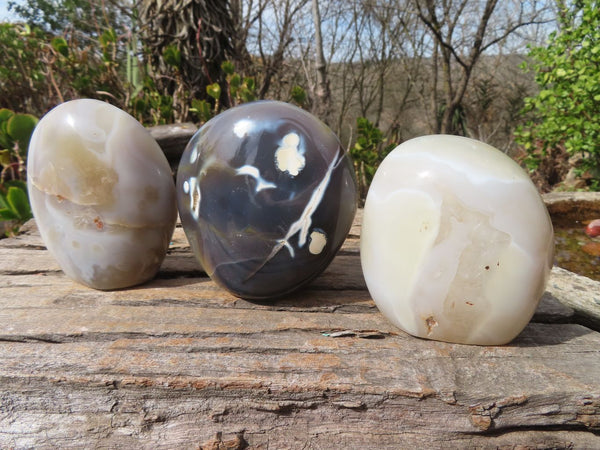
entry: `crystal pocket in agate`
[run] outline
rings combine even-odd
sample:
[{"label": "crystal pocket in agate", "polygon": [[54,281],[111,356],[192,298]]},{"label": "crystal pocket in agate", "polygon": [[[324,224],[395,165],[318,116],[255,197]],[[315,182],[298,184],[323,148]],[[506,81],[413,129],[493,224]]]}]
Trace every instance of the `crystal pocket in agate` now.
[{"label": "crystal pocket in agate", "polygon": [[489,145],[470,139],[454,136],[438,135],[417,138],[403,143],[388,155],[377,170],[366,199],[361,237],[361,262],[367,286],[378,308],[395,325],[414,336],[456,343],[498,345],[507,343],[517,336],[530,320],[544,291],[553,259],[553,229],[547,210],[537,190],[527,175],[512,159]]},{"label": "crystal pocket in agate", "polygon": [[115,289],[135,285],[151,279],[156,273],[165,256],[177,217],[174,183],[169,165],[159,146],[143,126],[131,116],[114,106],[97,100],[82,99],[63,103],[52,110],[40,120],[31,138],[28,159],[28,187],[32,210],[42,237],[48,249],[66,274],[75,281],[97,289]]},{"label": "crystal pocket in agate", "polygon": [[332,131],[315,117],[299,108],[282,102],[260,101],[239,106],[226,111],[207,122],[191,139],[181,159],[177,177],[178,206],[183,226],[195,256],[210,277],[235,295],[250,299],[271,299],[288,293],[306,284],[322,272],[332,260],[348,233],[356,211],[357,193],[351,160]]}]

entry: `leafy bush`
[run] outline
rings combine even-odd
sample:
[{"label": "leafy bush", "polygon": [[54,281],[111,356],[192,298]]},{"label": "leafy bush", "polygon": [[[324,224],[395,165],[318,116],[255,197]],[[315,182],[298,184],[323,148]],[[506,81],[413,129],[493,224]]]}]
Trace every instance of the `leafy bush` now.
[{"label": "leafy bush", "polygon": [[221,69],[225,75],[225,90],[223,91],[220,84],[215,82],[206,87],[206,91],[209,98],[212,99],[213,104],[212,107],[208,100],[200,99],[193,99],[190,111],[196,114],[201,123],[209,120],[224,109],[221,103],[221,97],[225,92],[227,102],[231,107],[256,100],[257,96],[255,81],[253,77],[243,77],[235,71],[234,64],[228,61],[224,61],[221,65]]},{"label": "leafy bush", "polygon": [[[9,233],[16,233],[20,225],[31,218],[32,216],[27,194],[26,179],[26,162],[27,152],[31,135],[38,121],[36,117],[28,114],[17,114],[3,107],[0,112],[0,221],[10,221]],[[0,234],[4,233],[3,227]]]},{"label": "leafy bush", "polygon": [[532,62],[522,67],[534,71],[536,81],[540,87],[538,96],[525,99],[524,112],[533,118],[517,131],[517,141],[523,145],[529,156],[525,162],[530,169],[535,170],[543,159],[547,157],[551,149],[564,146],[569,155],[579,155],[581,159],[579,170],[580,175],[585,173],[592,189],[600,190],[600,0],[584,0],[573,4],[570,9],[564,9],[559,13],[560,29],[551,35],[547,46],[534,48],[529,52]]},{"label": "leafy bush", "polygon": [[365,199],[368,188],[379,165],[387,155],[397,144],[393,143],[387,144],[382,131],[367,119],[360,116],[357,120],[357,126],[358,136],[355,144],[350,153],[353,159],[357,178],[360,198]]},{"label": "leafy bush", "polygon": [[47,77],[46,57],[48,51],[46,35],[42,30],[23,25],[16,25],[3,22],[0,26],[0,58],[3,62],[0,66],[0,97],[4,106],[16,110],[24,110],[39,114],[45,109],[49,99],[47,93],[50,86]]},{"label": "leafy bush", "polygon": [[78,32],[73,31],[63,36],[54,36],[40,29],[19,24],[3,23],[0,27],[0,57],[2,61],[0,68],[0,96],[3,106],[14,110],[27,111],[38,116],[42,115],[54,106],[68,100],[81,97],[107,99],[118,106],[123,107],[127,93],[127,87],[119,71],[121,55],[118,50],[119,44],[113,29],[107,29],[94,41]]},{"label": "leafy bush", "polygon": [[172,123],[174,114],[173,109],[173,97],[160,94],[157,89],[152,78],[146,75],[141,84],[141,88],[137,93],[130,101],[130,113],[139,121],[144,124],[153,126],[168,123]]},{"label": "leafy bush", "polygon": [[20,180],[13,180],[0,184],[0,221],[9,221],[11,225],[8,230],[8,234],[16,234],[21,224],[32,218],[32,214],[28,198],[26,183]]}]

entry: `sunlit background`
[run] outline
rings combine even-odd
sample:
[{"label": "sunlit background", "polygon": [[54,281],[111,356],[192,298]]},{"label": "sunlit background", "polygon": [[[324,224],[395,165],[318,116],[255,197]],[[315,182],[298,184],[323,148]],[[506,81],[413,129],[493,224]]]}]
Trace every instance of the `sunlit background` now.
[{"label": "sunlit background", "polygon": [[[16,19],[16,17],[12,11],[10,13],[8,10],[8,0],[0,0],[0,22],[17,20]],[[20,1],[16,1],[17,4]]]}]

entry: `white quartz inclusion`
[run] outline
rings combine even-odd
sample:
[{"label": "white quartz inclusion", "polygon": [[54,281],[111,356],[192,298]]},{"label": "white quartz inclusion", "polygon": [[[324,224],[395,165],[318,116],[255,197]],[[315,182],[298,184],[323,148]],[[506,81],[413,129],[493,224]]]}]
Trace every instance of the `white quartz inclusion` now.
[{"label": "white quartz inclusion", "polygon": [[327,242],[326,234],[321,230],[315,230],[310,233],[309,239],[309,252],[316,255],[321,253]]},{"label": "white quartz inclusion", "polygon": [[305,165],[305,157],[299,147],[300,141],[298,134],[292,132],[285,135],[282,140],[281,146],[275,151],[275,162],[278,169],[283,172],[287,172],[291,175],[294,176],[298,175]]},{"label": "white quartz inclusion", "polygon": [[257,193],[264,189],[272,189],[277,187],[275,184],[266,180],[261,176],[258,168],[254,166],[249,165],[245,165],[235,170],[237,175],[246,175],[250,177],[255,179],[256,183],[255,192]]},{"label": "white quartz inclusion", "polygon": [[366,200],[361,238],[361,262],[369,291],[382,313],[398,327],[415,336],[451,342],[487,345],[505,344],[516,337],[530,320],[543,293],[552,262],[553,250],[553,233],[550,218],[538,192],[524,171],[510,158],[487,144],[457,136],[433,135],[407,141],[391,152],[381,164],[373,180]]}]

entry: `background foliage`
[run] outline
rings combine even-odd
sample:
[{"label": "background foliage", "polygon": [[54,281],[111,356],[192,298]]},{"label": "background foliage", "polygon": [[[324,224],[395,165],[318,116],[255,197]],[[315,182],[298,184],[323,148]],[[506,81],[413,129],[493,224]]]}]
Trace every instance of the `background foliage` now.
[{"label": "background foliage", "polygon": [[11,234],[17,232],[20,225],[32,217],[27,194],[25,168],[27,151],[32,133],[38,121],[36,117],[29,114],[17,114],[3,107],[0,111],[0,220],[9,224],[0,228],[0,237],[5,233]]},{"label": "background foliage", "polygon": [[[441,3],[422,0],[352,0],[340,3],[334,0],[102,0],[22,0],[8,3],[21,19],[16,23],[0,23],[0,106],[7,111],[39,117],[61,102],[80,97],[103,99],[129,112],[146,126],[185,121],[201,124],[223,110],[243,102],[268,98],[292,102],[312,112],[329,125],[351,151],[363,197],[380,162],[393,147],[411,137],[432,133],[459,134],[482,140],[524,161],[541,189],[599,188],[600,86],[599,2],[595,0],[541,0],[532,2],[488,0],[447,0]],[[16,187],[24,177],[25,150],[14,142],[3,146],[2,211],[9,210],[8,187]]]},{"label": "background foliage", "polygon": [[526,162],[529,168],[538,169],[540,165],[549,163],[549,156],[561,146],[572,159],[576,171],[592,189],[600,190],[600,1],[583,1],[569,7],[563,3],[559,12],[559,29],[551,34],[547,45],[530,49],[530,61],[523,66],[533,71],[540,90],[537,95],[526,99],[524,111],[532,118],[518,132],[518,140],[527,152]]}]

